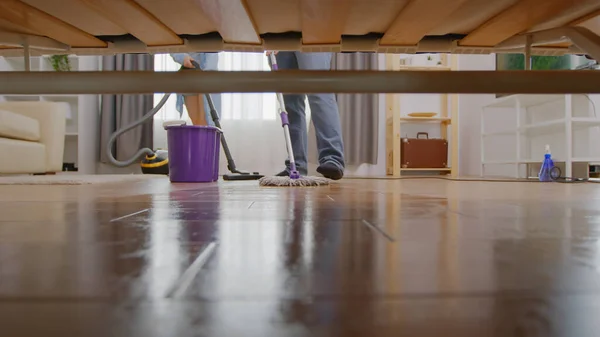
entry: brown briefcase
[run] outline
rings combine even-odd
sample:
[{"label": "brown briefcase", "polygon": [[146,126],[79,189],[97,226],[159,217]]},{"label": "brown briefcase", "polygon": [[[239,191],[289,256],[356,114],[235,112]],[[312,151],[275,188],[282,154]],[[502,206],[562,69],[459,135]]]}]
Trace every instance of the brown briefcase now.
[{"label": "brown briefcase", "polygon": [[[444,139],[429,139],[428,133],[422,132],[418,132],[416,138],[401,138],[401,168],[447,168],[448,148],[448,142]],[[418,136],[426,136],[423,138]]]}]

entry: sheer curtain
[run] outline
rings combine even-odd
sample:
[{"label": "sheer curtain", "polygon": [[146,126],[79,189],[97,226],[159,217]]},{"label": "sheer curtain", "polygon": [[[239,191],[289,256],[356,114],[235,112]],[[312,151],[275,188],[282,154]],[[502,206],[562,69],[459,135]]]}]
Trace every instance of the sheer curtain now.
[{"label": "sheer curtain", "polygon": [[[284,168],[284,162],[287,156],[280,121],[277,115],[277,101],[274,93],[227,93],[222,95],[221,102],[220,121],[229,147],[238,169],[250,171],[256,171],[266,175],[271,175],[278,172]],[[270,71],[266,56],[262,53],[228,52],[221,52],[219,56],[219,71]],[[192,124],[185,108],[182,118],[176,109],[176,95],[173,94],[164,106],[155,116],[154,144],[155,148],[167,149],[166,131],[161,127],[164,121],[177,119],[185,119]],[[176,71],[181,67],[167,54],[156,54],[155,59],[155,71]],[[228,173],[227,162],[222,150],[220,156],[220,174]],[[154,104],[158,103],[164,94],[154,94]]]}]

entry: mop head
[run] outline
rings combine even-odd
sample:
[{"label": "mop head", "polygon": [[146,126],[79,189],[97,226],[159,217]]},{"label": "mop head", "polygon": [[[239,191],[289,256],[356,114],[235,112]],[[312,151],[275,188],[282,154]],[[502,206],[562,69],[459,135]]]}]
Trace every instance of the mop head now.
[{"label": "mop head", "polygon": [[271,186],[294,187],[303,187],[320,186],[324,186],[329,185],[330,180],[326,178],[322,177],[306,176],[301,176],[295,179],[285,176],[271,176],[269,177],[262,177],[259,181],[259,186]]}]

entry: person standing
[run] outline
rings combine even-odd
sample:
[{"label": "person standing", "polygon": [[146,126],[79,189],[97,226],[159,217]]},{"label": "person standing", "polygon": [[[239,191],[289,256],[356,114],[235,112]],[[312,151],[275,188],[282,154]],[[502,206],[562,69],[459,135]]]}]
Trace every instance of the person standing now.
[{"label": "person standing", "polygon": [[[184,102],[189,116],[192,121],[193,125],[207,126],[206,125],[215,126],[211,117],[208,103],[202,93],[192,93],[190,94],[177,94],[176,109],[182,116]],[[218,70],[218,53],[172,53],[170,55],[174,61],[186,68],[195,68],[191,60],[197,62],[202,70],[214,71]],[[220,94],[213,94],[211,97],[218,114],[220,110],[221,97]]]},{"label": "person standing", "polygon": [[[325,177],[336,181],[343,177],[345,167],[344,150],[339,112],[335,94],[331,93],[321,93],[317,94],[284,94],[284,105],[289,117],[289,131],[298,172],[302,175],[307,175],[308,162],[307,157],[308,148],[306,115],[305,110],[305,100],[307,96],[311,111],[311,119],[315,130],[318,153],[318,159],[319,165],[316,171]],[[306,53],[295,51],[274,52],[279,70],[293,69],[308,70],[331,70],[332,53]],[[289,160],[285,160],[286,169],[276,175],[278,176],[289,176]],[[271,52],[267,52],[268,57]]]}]

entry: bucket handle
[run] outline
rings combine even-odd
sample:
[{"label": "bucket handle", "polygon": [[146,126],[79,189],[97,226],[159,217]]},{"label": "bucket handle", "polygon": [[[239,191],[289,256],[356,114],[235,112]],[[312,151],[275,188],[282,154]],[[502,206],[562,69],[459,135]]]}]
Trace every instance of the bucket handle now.
[{"label": "bucket handle", "polygon": [[[167,121],[163,122],[163,127],[165,130],[170,126],[182,126],[187,124],[188,123],[184,120],[175,120],[171,121]],[[221,133],[223,133],[223,129],[215,126],[210,126],[213,128],[217,130]]]},{"label": "bucket handle", "polygon": [[167,127],[170,126],[178,126],[185,125],[187,122],[184,120],[170,120],[172,121],[167,121],[163,122],[163,128],[166,130]]}]

